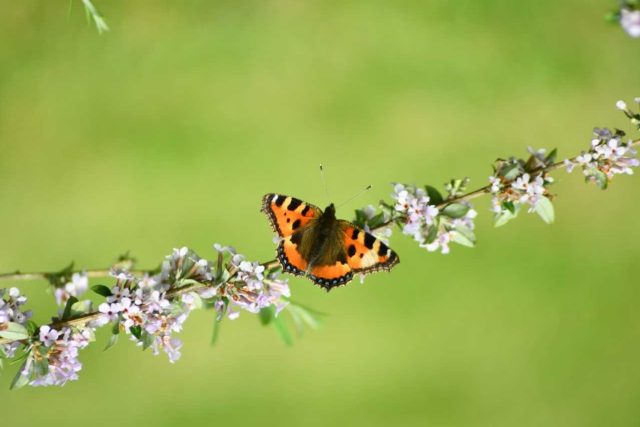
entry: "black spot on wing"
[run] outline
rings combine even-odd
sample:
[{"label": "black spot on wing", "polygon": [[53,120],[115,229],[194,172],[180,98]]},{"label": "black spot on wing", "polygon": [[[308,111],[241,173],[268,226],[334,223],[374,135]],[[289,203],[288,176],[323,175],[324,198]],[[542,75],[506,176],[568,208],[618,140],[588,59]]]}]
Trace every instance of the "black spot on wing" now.
[{"label": "black spot on wing", "polygon": [[388,248],[381,240],[380,243],[378,251],[378,255],[380,256],[384,256],[387,254]]},{"label": "black spot on wing", "polygon": [[364,242],[365,246],[369,249],[372,249],[374,244],[376,240],[376,238],[372,235],[368,233],[365,233]]},{"label": "black spot on wing", "polygon": [[291,198],[291,200],[288,205],[287,208],[288,210],[293,211],[302,204],[302,201],[299,199],[295,198]]},{"label": "black spot on wing", "polygon": [[[300,219],[296,219],[293,223],[292,225],[292,229],[295,230],[300,227],[301,223]],[[289,221],[288,219],[287,221]]]},{"label": "black spot on wing", "polygon": [[352,240],[357,240],[360,232],[361,231],[355,228],[354,228],[351,236]]},{"label": "black spot on wing", "polygon": [[281,207],[284,202],[286,198],[287,197],[285,197],[281,195],[277,195],[274,202],[277,205],[275,206]]},{"label": "black spot on wing", "polygon": [[301,215],[304,216],[306,216],[307,212],[310,210],[310,206],[308,205],[307,204],[301,212]]},{"label": "black spot on wing", "polygon": [[354,245],[352,243],[348,248],[348,253],[349,257],[353,257],[356,253],[356,249]]}]

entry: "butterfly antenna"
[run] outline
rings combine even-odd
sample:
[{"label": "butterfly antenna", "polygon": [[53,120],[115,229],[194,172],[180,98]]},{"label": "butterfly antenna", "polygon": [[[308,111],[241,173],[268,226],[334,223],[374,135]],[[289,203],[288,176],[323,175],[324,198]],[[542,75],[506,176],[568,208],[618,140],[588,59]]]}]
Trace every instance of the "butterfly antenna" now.
[{"label": "butterfly antenna", "polygon": [[359,192],[355,195],[343,202],[339,204],[336,208],[338,208],[350,202],[359,197],[366,192],[372,188],[372,185],[368,185],[368,186]]},{"label": "butterfly antenna", "polygon": [[320,171],[321,179],[323,183],[324,188],[326,197],[327,197],[327,202],[330,202],[330,199],[327,184],[324,174],[324,169],[322,164],[320,164],[319,167]]}]

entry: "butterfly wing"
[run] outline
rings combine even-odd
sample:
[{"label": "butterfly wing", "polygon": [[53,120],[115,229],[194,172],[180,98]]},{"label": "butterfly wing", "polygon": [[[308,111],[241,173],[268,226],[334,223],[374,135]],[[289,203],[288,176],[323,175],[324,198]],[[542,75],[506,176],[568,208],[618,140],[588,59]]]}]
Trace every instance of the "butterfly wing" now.
[{"label": "butterfly wing", "polygon": [[317,207],[290,196],[275,194],[266,194],[263,198],[261,210],[266,213],[275,232],[282,238],[277,249],[277,257],[283,267],[284,271],[297,275],[306,275],[308,267],[308,262],[301,250],[303,238],[310,239],[305,230],[322,214],[321,210]]},{"label": "butterfly wing", "polygon": [[371,234],[346,221],[339,221],[343,235],[343,239],[347,263],[353,272],[364,273],[364,274],[381,270],[388,271],[400,261],[398,255],[383,242]]},{"label": "butterfly wing", "polygon": [[319,208],[310,204],[304,202],[299,199],[289,196],[274,194],[267,194],[263,197],[262,204],[262,211],[267,215],[274,230],[281,237],[291,236],[297,230],[307,225],[318,217],[322,212]]}]

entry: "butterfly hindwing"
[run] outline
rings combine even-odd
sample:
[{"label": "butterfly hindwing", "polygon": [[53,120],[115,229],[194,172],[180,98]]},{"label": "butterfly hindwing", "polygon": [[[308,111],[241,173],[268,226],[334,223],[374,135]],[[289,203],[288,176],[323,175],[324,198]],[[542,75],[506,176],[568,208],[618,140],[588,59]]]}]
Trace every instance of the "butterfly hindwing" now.
[{"label": "butterfly hindwing", "polygon": [[393,266],[399,262],[399,256],[378,238],[346,221],[339,221],[343,232],[343,239],[347,257],[347,262],[350,268],[356,272],[364,273],[382,270],[390,270]]},{"label": "butterfly hindwing", "polygon": [[310,204],[304,202],[299,199],[289,196],[274,194],[267,194],[263,197],[262,206],[262,211],[266,213],[270,220],[272,226],[277,233],[282,237],[290,236],[297,230],[305,226],[311,221],[318,217],[323,212],[318,208]]}]

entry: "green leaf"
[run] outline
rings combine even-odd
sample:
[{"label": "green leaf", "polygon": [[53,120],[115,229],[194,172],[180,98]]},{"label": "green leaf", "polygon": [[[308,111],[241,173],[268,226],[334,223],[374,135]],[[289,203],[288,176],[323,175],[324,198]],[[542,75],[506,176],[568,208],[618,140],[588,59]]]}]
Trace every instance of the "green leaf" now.
[{"label": "green leaf", "polygon": [[451,235],[452,241],[466,247],[474,247],[474,243],[461,233],[457,230],[453,230],[452,232],[451,230]]},{"label": "green leaf", "polygon": [[84,301],[79,301],[71,305],[71,310],[70,317],[73,318],[83,315],[92,311],[92,302],[89,300],[82,300]]},{"label": "green leaf", "polygon": [[457,243],[470,247],[474,247],[476,240],[475,233],[468,227],[464,225],[459,225],[455,228],[455,232],[460,234],[461,238],[464,239],[464,243],[454,240]]},{"label": "green leaf", "polygon": [[29,383],[29,377],[27,376],[23,376],[22,372],[25,369],[27,362],[26,360],[20,367],[18,371],[12,381],[10,386],[10,390],[17,389],[23,387]]},{"label": "green leaf", "polygon": [[143,346],[142,345],[143,351],[150,347],[153,343],[155,340],[155,336],[145,331],[142,336],[142,340]]},{"label": "green leaf", "polygon": [[434,205],[439,205],[443,203],[444,199],[440,192],[434,187],[426,184],[425,189],[429,198],[429,204]]},{"label": "green leaf", "polygon": [[597,187],[603,190],[607,189],[608,185],[608,179],[607,175],[603,172],[599,170],[595,170],[593,176],[595,180]]},{"label": "green leaf", "polygon": [[210,343],[211,346],[214,346],[218,340],[222,319],[218,320],[217,318],[214,318],[214,322],[212,335]]},{"label": "green leaf", "polygon": [[438,233],[438,226],[437,224],[433,224],[429,226],[427,234],[425,241],[425,243],[429,244],[433,242],[434,242],[437,237]]},{"label": "green leaf", "polygon": [[511,181],[516,179],[522,172],[521,168],[519,164],[508,163],[503,166],[500,171],[500,176],[504,178],[507,181]]},{"label": "green leaf", "polygon": [[109,340],[107,344],[104,349],[105,352],[107,350],[114,346],[117,343],[119,336],[120,335],[114,334],[112,335],[111,335]]},{"label": "green leaf", "polygon": [[275,308],[271,305],[261,309],[259,313],[259,319],[261,324],[263,325],[267,325],[272,322],[275,318]]},{"label": "green leaf", "polygon": [[114,335],[118,335],[120,332],[120,324],[118,319],[117,319],[113,321],[112,326],[112,334]]},{"label": "green leaf", "polygon": [[515,204],[511,201],[506,201],[502,203],[502,207],[507,210],[511,213],[515,215],[516,213],[516,208]]},{"label": "green leaf", "polygon": [[557,155],[557,148],[555,148],[546,156],[545,161],[546,164],[549,165],[555,162]]},{"label": "green leaf", "polygon": [[378,227],[384,223],[385,221],[385,217],[383,212],[380,212],[371,218],[368,222],[369,227],[373,229]]},{"label": "green leaf", "polygon": [[28,320],[25,325],[28,332],[29,336],[31,336],[35,335],[38,331],[39,327],[34,321],[30,320]]},{"label": "green leaf", "polygon": [[69,319],[72,313],[72,306],[78,302],[77,298],[73,296],[71,296],[68,300],[65,306],[64,311],[62,316],[62,320],[66,320]]},{"label": "green leaf", "polygon": [[290,303],[287,308],[292,315],[296,321],[298,320],[305,324],[313,329],[318,329],[321,323],[315,314],[306,309],[305,307]]},{"label": "green leaf", "polygon": [[136,339],[140,341],[142,336],[142,329],[140,325],[133,325],[135,326],[131,326],[129,329],[131,333]]},{"label": "green leaf", "polygon": [[496,213],[494,216],[494,227],[500,227],[517,217],[517,209],[514,214],[511,211],[507,210],[505,211],[501,211],[500,213]]},{"label": "green leaf", "polygon": [[273,324],[276,330],[284,342],[287,346],[291,346],[293,344],[293,340],[288,328],[282,317],[278,316],[273,319]]},{"label": "green leaf", "polygon": [[535,211],[545,223],[550,224],[554,222],[554,208],[552,202],[546,197],[541,197],[536,204]]},{"label": "green leaf", "polygon": [[9,322],[4,330],[0,330],[0,338],[3,338],[13,340],[21,340],[28,339],[30,335],[27,329],[22,325],[18,323],[13,322]]},{"label": "green leaf", "polygon": [[470,207],[464,204],[460,203],[455,203],[447,205],[442,211],[441,214],[455,219],[464,217],[467,213],[469,211]]},{"label": "green leaf", "polygon": [[91,287],[92,291],[101,296],[106,297],[112,296],[112,294],[111,289],[104,285],[95,285]]}]

